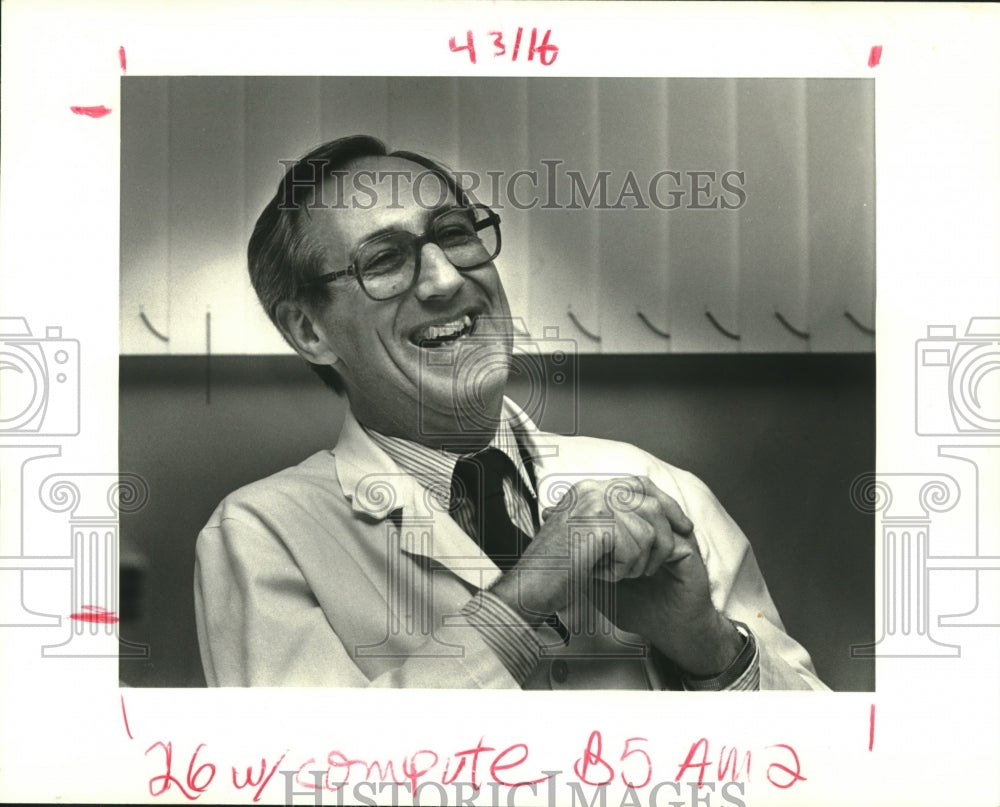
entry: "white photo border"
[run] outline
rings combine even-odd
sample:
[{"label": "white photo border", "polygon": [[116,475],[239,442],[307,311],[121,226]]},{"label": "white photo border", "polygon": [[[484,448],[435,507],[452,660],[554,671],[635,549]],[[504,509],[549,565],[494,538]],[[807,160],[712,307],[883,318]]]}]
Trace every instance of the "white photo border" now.
[{"label": "white photo border", "polygon": [[[923,474],[915,495],[936,530],[975,538],[976,552],[929,560],[935,603],[968,603],[970,585],[996,594],[998,543],[985,485],[997,478],[996,433],[918,433],[912,414],[925,404],[921,351],[929,338],[998,350],[988,319],[1000,316],[1000,154],[999,16],[994,6],[892,4],[868,6],[582,3],[411,4],[343,3],[156,5],[9,1],[3,4],[2,211],[2,315],[62,329],[50,337],[77,344],[87,371],[79,393],[79,423],[49,437],[4,439],[2,478],[31,485],[55,472],[84,475],[104,492],[117,469],[119,86],[123,68],[130,75],[601,75],[874,77],[876,82],[878,444],[876,473],[894,494]],[[996,777],[1000,630],[990,619],[956,619],[929,627],[940,643],[961,647],[959,654],[900,653],[878,660],[877,693],[765,693],[721,699],[697,694],[663,693],[662,712],[636,693],[552,695],[519,692],[306,690],[119,690],[116,658],[65,658],[39,654],[41,629],[3,627],[0,796],[5,800],[186,802],[181,788],[205,784],[204,802],[251,802],[254,789],[234,786],[230,771],[327,768],[331,759],[398,760],[426,749],[444,759],[482,744],[480,779],[499,751],[522,744],[528,759],[505,774],[526,781],[556,770],[557,803],[571,803],[593,731],[601,731],[601,756],[616,773],[606,799],[619,805],[627,795],[623,777],[640,779],[647,754],[653,783],[671,783],[693,749],[707,750],[711,782],[732,747],[754,755],[745,791],[661,791],[660,801],[712,797],[714,803],[779,804],[995,804],[1000,797]],[[551,31],[560,53],[552,65],[483,60],[474,66],[447,44],[466,31],[513,30],[522,25]],[[23,512],[4,501],[2,526],[6,536],[49,527],[66,494],[55,488],[46,507]],[[52,573],[54,596],[64,599],[73,571],[67,562],[18,569],[4,554],[3,575]],[[114,493],[112,510],[96,516],[102,541],[115,532],[114,515],[143,496],[138,488]],[[516,804],[547,803],[547,783],[515,794]],[[285,796],[280,771],[266,785],[264,800],[279,803]],[[30,452],[56,461],[42,474],[24,460]],[[962,490],[958,503],[949,503],[947,475]],[[391,791],[364,794],[388,804]],[[441,797],[433,787],[422,794],[427,804]]]}]

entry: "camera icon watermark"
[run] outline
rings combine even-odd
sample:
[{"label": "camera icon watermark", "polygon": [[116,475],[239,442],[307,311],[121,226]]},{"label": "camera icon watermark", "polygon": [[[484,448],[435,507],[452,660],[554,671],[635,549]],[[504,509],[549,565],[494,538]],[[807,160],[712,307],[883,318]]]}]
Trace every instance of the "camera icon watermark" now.
[{"label": "camera icon watermark", "polygon": [[[877,515],[881,598],[881,636],[876,642],[851,646],[851,657],[961,657],[962,645],[942,642],[932,636],[932,628],[1000,628],[997,588],[1000,577],[1000,521],[995,504],[995,492],[1000,486],[1000,375],[1000,317],[971,317],[962,337],[952,325],[928,325],[926,338],[916,339],[915,430],[918,435],[973,439],[957,444],[937,444],[937,456],[960,462],[949,467],[950,473],[937,471],[863,474],[852,483],[851,501],[858,510]],[[966,575],[960,590],[973,600],[962,613],[941,613],[951,605],[931,608],[932,592],[948,593],[942,575]]]},{"label": "camera icon watermark", "polygon": [[895,657],[959,657],[961,647],[938,641],[932,634],[930,570],[934,568],[931,550],[932,513],[948,512],[960,501],[960,488],[952,477],[944,474],[918,473],[879,474],[868,473],[857,476],[851,487],[851,503],[861,512],[874,513],[881,525],[880,546],[881,576],[880,638],[872,643],[851,645],[852,658]]},{"label": "camera icon watermark", "polygon": [[[11,487],[22,528],[16,545],[5,536],[0,561],[0,590],[4,595],[0,618],[0,627],[69,627],[60,643],[42,645],[42,657],[99,657],[146,658],[149,654],[148,646],[127,641],[119,636],[120,611],[119,516],[140,511],[148,501],[148,483],[136,474],[100,473],[58,473],[48,475],[37,488],[37,500],[50,514],[68,514],[68,534],[59,539],[60,548],[53,549],[51,529],[42,530],[45,540],[26,540],[24,508],[31,498],[24,496],[25,467],[35,460],[60,455],[56,447],[2,446],[11,455],[7,461],[20,460],[20,471]],[[47,598],[46,611],[37,611],[28,605],[26,589],[51,593],[50,587],[38,588],[41,578],[53,579],[56,574],[69,584],[69,610]]]},{"label": "camera icon watermark", "polygon": [[918,340],[916,346],[916,434],[950,436],[972,434],[1000,434],[1000,317],[971,317],[963,336],[958,336],[953,325],[930,325],[927,330],[927,338]]},{"label": "camera icon watermark", "polygon": [[560,433],[576,434],[578,425],[579,397],[578,348],[575,340],[560,337],[558,327],[545,327],[541,339],[529,335],[521,319],[515,318],[481,318],[472,332],[454,341],[420,351],[418,428],[421,435],[459,444],[486,441],[495,434],[503,414],[492,404],[510,385],[522,390],[520,405],[526,415],[536,424],[542,422],[548,408],[559,406]]},{"label": "camera icon watermark", "polygon": [[148,658],[148,645],[127,641],[119,636],[120,569],[119,564],[119,516],[142,510],[148,501],[149,489],[146,480],[136,474],[98,473],[52,474],[45,479],[39,491],[39,498],[44,507],[52,513],[68,513],[71,572],[71,606],[69,634],[61,643],[42,647],[42,657],[91,657]]},{"label": "camera icon watermark", "polygon": [[80,346],[77,340],[63,338],[61,326],[46,327],[44,337],[33,336],[26,319],[19,317],[1,317],[0,322],[0,367],[4,393],[0,401],[0,434],[53,436],[58,435],[69,436],[79,434],[80,364]]}]

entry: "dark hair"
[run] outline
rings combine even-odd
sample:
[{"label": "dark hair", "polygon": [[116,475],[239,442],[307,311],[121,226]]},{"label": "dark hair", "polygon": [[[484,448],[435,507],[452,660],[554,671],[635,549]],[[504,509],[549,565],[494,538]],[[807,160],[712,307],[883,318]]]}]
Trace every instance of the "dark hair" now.
[{"label": "dark hair", "polygon": [[[319,195],[325,181],[355,159],[373,156],[394,156],[415,162],[441,177],[460,203],[465,203],[465,196],[453,173],[442,164],[417,153],[405,151],[389,152],[382,140],[366,135],[353,135],[328,142],[312,150],[289,167],[279,183],[276,193],[264,208],[256,223],[248,245],[248,267],[251,282],[260,302],[271,321],[277,326],[277,308],[282,301],[295,300],[318,305],[329,301],[330,289],[328,285],[317,287],[303,286],[305,281],[325,272],[326,256],[323,246],[312,242],[307,233],[310,206]],[[344,381],[332,366],[308,363],[328,387],[339,393],[345,393]]]}]

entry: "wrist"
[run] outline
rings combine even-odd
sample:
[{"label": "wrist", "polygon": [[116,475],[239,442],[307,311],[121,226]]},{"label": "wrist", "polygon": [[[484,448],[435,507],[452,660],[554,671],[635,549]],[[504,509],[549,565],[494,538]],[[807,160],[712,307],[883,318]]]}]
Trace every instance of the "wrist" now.
[{"label": "wrist", "polygon": [[729,668],[744,649],[747,641],[732,622],[714,610],[714,617],[708,627],[694,633],[690,641],[670,652],[661,647],[659,649],[672,659],[685,675],[696,678],[711,678],[720,674]]},{"label": "wrist", "polygon": [[557,611],[562,607],[549,592],[547,597],[544,587],[533,586],[535,575],[524,570],[514,568],[503,574],[489,590],[491,594],[499,599],[525,622],[535,629],[546,622],[546,618]]},{"label": "wrist", "polygon": [[727,668],[718,674],[709,677],[689,675],[682,676],[683,689],[690,691],[748,691],[759,690],[760,683],[759,653],[754,635],[744,623],[732,622],[744,639],[744,647]]}]

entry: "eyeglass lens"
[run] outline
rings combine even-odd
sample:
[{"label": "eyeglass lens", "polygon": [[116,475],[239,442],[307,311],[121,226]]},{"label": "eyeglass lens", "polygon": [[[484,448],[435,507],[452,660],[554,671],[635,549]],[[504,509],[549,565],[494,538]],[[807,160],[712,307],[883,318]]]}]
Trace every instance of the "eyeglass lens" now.
[{"label": "eyeglass lens", "polygon": [[[406,291],[412,283],[417,264],[418,252],[425,240],[406,232],[396,232],[380,236],[362,245],[355,258],[355,265],[359,279],[367,292],[378,299],[391,297]],[[484,211],[453,210],[440,215],[433,221],[427,241],[436,243],[455,267],[469,269],[482,265],[494,257],[497,241],[497,229],[493,222],[487,219]]]}]

